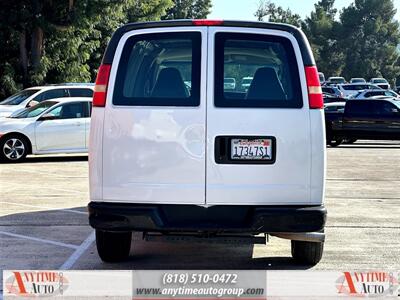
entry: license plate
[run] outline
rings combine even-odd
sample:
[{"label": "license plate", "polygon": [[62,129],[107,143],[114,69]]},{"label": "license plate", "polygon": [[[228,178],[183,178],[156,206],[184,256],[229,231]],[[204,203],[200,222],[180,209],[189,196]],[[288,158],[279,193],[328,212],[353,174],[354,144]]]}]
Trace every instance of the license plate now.
[{"label": "license plate", "polygon": [[272,160],[272,139],[231,139],[231,160]]}]

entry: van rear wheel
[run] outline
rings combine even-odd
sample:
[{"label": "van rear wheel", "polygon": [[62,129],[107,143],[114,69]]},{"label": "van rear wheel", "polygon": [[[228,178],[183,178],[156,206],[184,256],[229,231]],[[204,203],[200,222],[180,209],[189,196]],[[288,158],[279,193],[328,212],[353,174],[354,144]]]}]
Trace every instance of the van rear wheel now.
[{"label": "van rear wheel", "polygon": [[292,256],[297,262],[305,264],[314,266],[321,260],[323,252],[324,244],[325,243],[317,242],[295,241],[291,240],[291,248]]},{"label": "van rear wheel", "polygon": [[131,245],[132,233],[130,232],[112,232],[96,229],[96,244],[98,253],[101,259],[105,262],[117,262],[125,260],[129,257],[129,254]]}]

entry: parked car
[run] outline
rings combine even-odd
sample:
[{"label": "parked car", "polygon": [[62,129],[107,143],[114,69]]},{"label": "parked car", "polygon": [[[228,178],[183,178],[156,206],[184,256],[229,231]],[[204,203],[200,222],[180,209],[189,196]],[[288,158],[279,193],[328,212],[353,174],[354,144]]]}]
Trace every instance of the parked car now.
[{"label": "parked car", "polygon": [[227,90],[235,90],[236,86],[236,82],[235,78],[224,78],[224,89]]},{"label": "parked car", "polygon": [[92,97],[94,85],[92,84],[83,84],[76,83],[72,84],[68,84],[52,85],[33,87],[23,90],[11,96],[0,102],[0,117],[5,117],[9,116],[14,113],[37,104],[43,101],[52,99],[56,98],[69,97]]},{"label": "parked car", "polygon": [[79,153],[87,152],[91,109],[91,98],[77,97],[75,98],[61,98],[44,101],[32,107],[25,109],[14,116],[10,117],[2,118],[0,122],[0,160],[8,162],[19,162],[25,159],[26,155],[31,154]]},{"label": "parked car", "polygon": [[363,78],[351,78],[350,83],[366,83],[366,80]]},{"label": "parked car", "polygon": [[376,97],[390,97],[398,99],[400,99],[400,95],[395,92],[392,90],[377,89],[374,89],[370,90],[364,90],[359,92],[351,97],[353,99],[362,99]]},{"label": "parked car", "polygon": [[325,77],[324,73],[320,72],[318,73],[319,77],[320,83],[322,86],[325,82]]},{"label": "parked car", "polygon": [[327,143],[333,146],[338,146],[345,140],[367,139],[372,140],[400,140],[400,101],[390,99],[372,100],[367,99],[362,101],[356,100],[347,100],[343,114],[325,113]]},{"label": "parked car", "polygon": [[338,98],[344,98],[344,94],[340,89],[335,86],[322,86],[322,92],[325,94],[329,94]]},{"label": "parked car", "polygon": [[[305,35],[299,29],[289,25],[261,22],[194,20],[173,21],[129,24],[118,29],[111,39],[99,70],[94,93],[89,155],[90,185],[89,222],[96,230],[96,243],[100,258],[105,261],[119,261],[127,258],[130,252],[132,231],[145,232],[145,237],[156,239],[164,236],[223,239],[233,234],[238,239],[245,237],[257,243],[256,234],[265,233],[292,240],[292,255],[296,260],[309,264],[316,264],[322,257],[326,211],[322,203],[324,197],[325,151],[323,101],[314,59]],[[237,69],[253,77],[247,91],[224,91],[224,77],[230,77]],[[182,82],[191,76],[191,93],[186,95]]]},{"label": "parked car", "polygon": [[242,79],[241,86],[243,91],[247,92],[250,86],[253,79],[253,77],[243,77]]},{"label": "parked car", "polygon": [[383,78],[373,78],[370,80],[370,84],[371,83],[378,86],[379,87],[383,89],[390,89],[391,87],[387,80]]},{"label": "parked car", "polygon": [[343,77],[329,77],[326,83],[326,85],[330,85],[345,84],[346,82],[345,78]]},{"label": "parked car", "polygon": [[349,98],[354,95],[358,94],[358,92],[363,90],[380,89],[378,86],[371,84],[359,84],[356,83],[352,84],[341,84],[336,86],[343,94],[344,98]]}]

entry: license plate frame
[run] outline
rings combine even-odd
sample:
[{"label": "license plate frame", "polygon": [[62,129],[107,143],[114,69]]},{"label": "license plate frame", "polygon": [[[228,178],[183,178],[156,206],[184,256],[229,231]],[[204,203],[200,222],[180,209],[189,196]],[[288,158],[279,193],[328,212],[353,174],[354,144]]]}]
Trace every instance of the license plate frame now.
[{"label": "license plate frame", "polygon": [[270,138],[250,139],[247,138],[243,139],[236,139],[232,138],[230,145],[231,149],[230,158],[232,160],[257,161],[264,161],[272,159],[272,141]]},{"label": "license plate frame", "polygon": [[[276,162],[277,144],[275,136],[217,136],[215,139],[215,162],[218,164],[273,164]],[[269,140],[271,149],[269,159],[254,159],[232,158],[232,140],[245,140],[249,141],[262,140]]]}]

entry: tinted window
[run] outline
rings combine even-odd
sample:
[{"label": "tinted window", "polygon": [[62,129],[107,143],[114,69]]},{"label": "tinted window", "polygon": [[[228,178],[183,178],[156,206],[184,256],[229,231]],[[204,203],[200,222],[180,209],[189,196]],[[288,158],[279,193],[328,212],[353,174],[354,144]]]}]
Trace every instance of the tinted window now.
[{"label": "tinted window", "polygon": [[[215,50],[215,105],[222,107],[268,107],[291,108],[300,108],[303,104],[301,93],[301,88],[296,58],[291,42],[287,38],[262,35],[234,33],[217,33],[215,37],[216,41]],[[234,89],[229,86],[224,85],[224,78],[234,78],[236,82],[242,82],[242,85],[236,85]],[[244,84],[244,79],[251,79],[250,84]]]},{"label": "tinted window", "polygon": [[349,86],[344,85],[341,87],[345,90],[364,90],[369,88],[369,86],[367,85],[347,85]]},{"label": "tinted window", "polygon": [[345,83],[345,80],[342,78],[331,78],[330,81],[331,83],[335,83],[339,84],[341,83]]},{"label": "tinted window", "polygon": [[385,95],[388,96],[395,97],[399,96],[397,94],[391,91],[385,91]]},{"label": "tinted window", "polygon": [[85,109],[84,105],[87,105],[82,102],[76,102],[72,103],[69,103],[63,104],[46,113],[52,115],[57,119],[66,119],[81,118],[85,117]]},{"label": "tinted window", "polygon": [[381,96],[385,95],[385,93],[382,89],[382,91],[368,92],[365,94],[365,97],[369,98],[370,97],[377,96]]},{"label": "tinted window", "polygon": [[38,116],[43,112],[52,106],[58,103],[59,102],[50,101],[46,101],[44,102],[29,108],[25,109],[13,117],[14,118],[29,118]]},{"label": "tinted window", "polygon": [[384,101],[376,101],[375,104],[375,109],[376,113],[380,115],[384,115],[388,116],[393,115],[397,109],[398,108],[391,103]]},{"label": "tinted window", "polygon": [[184,32],[179,33],[153,34],[146,35],[135,36],[128,39],[125,45],[118,68],[113,98],[113,103],[117,105],[137,105],[146,106],[150,105],[165,106],[198,106],[200,103],[200,80],[201,46],[201,33],[197,32]]},{"label": "tinted window", "polygon": [[388,82],[384,79],[376,79],[372,81],[375,83],[386,83]]},{"label": "tinted window", "polygon": [[32,89],[28,90],[24,90],[13,95],[0,102],[1,105],[18,105],[31,96],[35,93],[39,91],[38,89]]},{"label": "tinted window", "polygon": [[76,88],[72,89],[68,89],[68,90],[70,97],[93,97],[93,91],[90,89],[79,88]]},{"label": "tinted window", "polygon": [[345,111],[355,116],[361,116],[370,115],[374,114],[374,108],[372,102],[370,101],[364,100],[366,101],[360,100],[355,100],[351,101],[347,101]]},{"label": "tinted window", "polygon": [[327,87],[322,87],[322,91],[327,93],[334,94],[335,93],[334,89]]},{"label": "tinted window", "polygon": [[39,102],[40,102],[45,100],[59,98],[68,96],[67,95],[65,89],[52,89],[54,90],[49,90],[42,93],[37,96],[33,99]]},{"label": "tinted window", "polygon": [[325,107],[325,111],[334,112],[341,110],[345,109],[344,108],[344,106],[342,105],[340,106],[329,106]]}]

